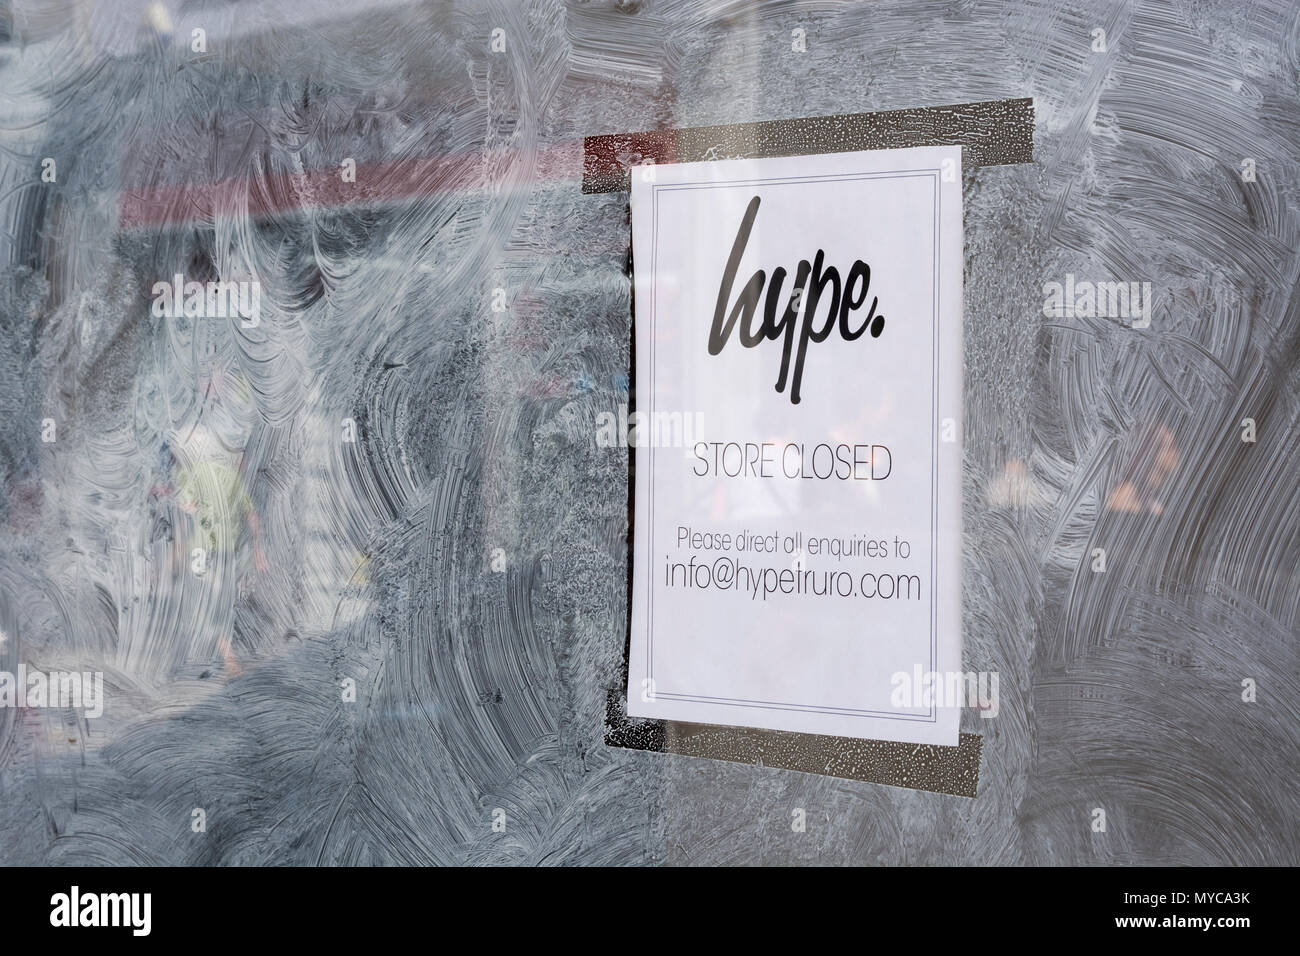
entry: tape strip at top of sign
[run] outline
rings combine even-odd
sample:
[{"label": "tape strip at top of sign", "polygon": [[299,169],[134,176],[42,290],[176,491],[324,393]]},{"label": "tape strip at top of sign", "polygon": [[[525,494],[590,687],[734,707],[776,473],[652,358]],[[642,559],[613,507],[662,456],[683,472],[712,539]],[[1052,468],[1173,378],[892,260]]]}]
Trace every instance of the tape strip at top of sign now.
[{"label": "tape strip at top of sign", "polygon": [[[940,145],[962,146],[962,166],[1007,165],[1032,161],[1033,102],[1029,98],[968,104],[676,130],[587,137],[583,184],[585,194],[629,190],[631,166],[834,153]],[[909,743],[755,727],[631,717],[621,690],[610,690],[606,716],[607,745],[741,762],[970,797],[976,794],[982,737],[963,732],[954,746]],[[631,644],[635,451],[629,455],[629,651]]]},{"label": "tape strip at top of sign", "polygon": [[725,159],[744,159],[923,146],[956,145],[963,147],[963,165],[969,167],[1019,164],[1033,162],[1034,100],[1025,98],[898,110],[701,127],[587,136],[584,141],[583,193],[592,194],[629,191],[631,167],[647,163],[666,164]]}]

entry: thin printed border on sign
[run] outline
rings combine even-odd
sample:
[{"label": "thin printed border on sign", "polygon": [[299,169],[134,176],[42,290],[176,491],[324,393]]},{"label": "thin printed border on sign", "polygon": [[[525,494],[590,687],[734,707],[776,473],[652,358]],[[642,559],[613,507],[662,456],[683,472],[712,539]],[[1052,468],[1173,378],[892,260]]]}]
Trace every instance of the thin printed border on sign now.
[{"label": "thin printed border on sign", "polygon": [[[939,239],[942,193],[939,168],[880,171],[856,174],[829,174],[818,176],[758,178],[712,182],[677,183],[652,186],[651,311],[650,387],[648,401],[650,420],[654,420],[657,380],[655,372],[657,341],[656,329],[657,315],[659,196],[661,192],[747,186],[774,186],[818,182],[838,182],[874,179],[931,178],[934,185],[932,231],[932,349],[933,355],[930,428],[932,441],[931,470],[931,579],[929,672],[934,672],[937,654],[938,532],[936,491],[938,457],[936,408],[939,383],[940,249]],[[880,711],[693,695],[659,691],[654,685],[654,577],[649,577],[647,586],[646,625],[647,629],[646,676],[655,698],[725,705],[750,709],[777,710],[929,723],[937,722],[937,703],[933,702],[927,715]],[[655,450],[653,441],[649,447],[649,472],[647,512],[648,533],[647,574],[654,560]]]}]

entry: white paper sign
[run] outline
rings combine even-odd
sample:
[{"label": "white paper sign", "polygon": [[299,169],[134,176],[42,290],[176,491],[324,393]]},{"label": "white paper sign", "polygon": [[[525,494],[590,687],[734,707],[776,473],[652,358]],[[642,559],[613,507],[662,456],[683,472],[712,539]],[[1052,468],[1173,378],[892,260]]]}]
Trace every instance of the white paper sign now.
[{"label": "white paper sign", "polygon": [[693,163],[633,169],[632,197],[636,340],[635,531],[628,708],[634,716],[955,746],[961,705],[948,678],[960,671],[962,208],[960,147],[926,147],[799,157]]}]

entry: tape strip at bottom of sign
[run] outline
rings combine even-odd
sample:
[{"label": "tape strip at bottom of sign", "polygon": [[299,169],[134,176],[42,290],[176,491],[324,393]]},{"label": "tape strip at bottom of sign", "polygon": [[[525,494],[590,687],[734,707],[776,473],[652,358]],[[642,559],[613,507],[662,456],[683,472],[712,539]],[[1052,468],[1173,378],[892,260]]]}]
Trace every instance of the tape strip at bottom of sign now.
[{"label": "tape strip at bottom of sign", "polygon": [[972,798],[976,796],[982,747],[981,735],[961,732],[957,748],[727,726],[646,719],[627,716],[621,690],[611,690],[607,699],[605,742],[607,746],[748,764]]},{"label": "tape strip at bottom of sign", "polygon": [[[1018,164],[1032,161],[1033,100],[1019,99],[980,103],[692,129],[587,137],[583,191],[591,193],[628,189],[627,167],[639,157],[663,164],[715,158],[751,158],[935,145],[962,145],[965,166]],[[955,747],[779,730],[628,716],[628,703],[621,690],[611,690],[607,701],[605,742],[608,746],[731,761],[973,798],[977,791],[982,739],[978,734],[960,733]],[[629,454],[629,551],[634,541],[635,454]],[[629,629],[624,658],[623,688],[626,684],[631,639],[632,556],[629,552]]]}]

